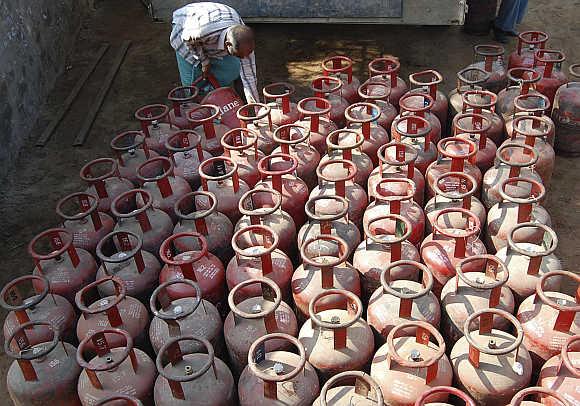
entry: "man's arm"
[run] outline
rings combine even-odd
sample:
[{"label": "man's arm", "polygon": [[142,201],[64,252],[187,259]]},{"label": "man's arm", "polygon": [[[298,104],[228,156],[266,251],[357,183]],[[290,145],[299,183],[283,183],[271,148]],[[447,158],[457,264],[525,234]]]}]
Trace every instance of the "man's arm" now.
[{"label": "man's arm", "polygon": [[260,100],[259,94],[257,88],[257,77],[256,70],[255,55],[253,51],[248,57],[240,60],[241,63],[240,76],[244,89],[244,92],[248,103],[259,102]]}]

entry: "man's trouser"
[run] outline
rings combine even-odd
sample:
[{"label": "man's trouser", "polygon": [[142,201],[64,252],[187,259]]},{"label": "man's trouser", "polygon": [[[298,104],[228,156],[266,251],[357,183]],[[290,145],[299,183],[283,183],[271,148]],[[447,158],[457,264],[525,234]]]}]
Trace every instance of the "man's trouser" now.
[{"label": "man's trouser", "polygon": [[[210,59],[211,71],[221,86],[231,86],[235,80],[239,79],[240,75],[240,61],[237,57],[228,55],[220,59],[212,58]],[[183,86],[189,86],[194,81],[202,75],[201,64],[199,63],[195,65],[195,66],[187,61],[180,55],[176,53],[177,62],[181,81]]]},{"label": "man's trouser", "polygon": [[515,31],[516,25],[521,23],[525,14],[529,0],[502,0],[495,23],[496,27],[504,31]]}]

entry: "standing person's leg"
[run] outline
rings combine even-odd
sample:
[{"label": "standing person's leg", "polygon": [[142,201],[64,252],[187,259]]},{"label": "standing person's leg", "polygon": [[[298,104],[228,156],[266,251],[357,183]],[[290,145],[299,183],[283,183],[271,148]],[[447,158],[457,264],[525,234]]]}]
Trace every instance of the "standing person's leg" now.
[{"label": "standing person's leg", "polygon": [[190,86],[194,80],[198,78],[201,74],[201,70],[198,66],[194,66],[186,60],[180,55],[176,53],[176,56],[180,78],[181,82],[183,86]]},{"label": "standing person's leg", "polygon": [[519,8],[521,1],[519,0],[502,0],[497,16],[495,20],[495,27],[503,31],[507,32],[514,31],[515,27],[519,14]]},{"label": "standing person's leg", "polygon": [[517,18],[516,23],[519,24],[522,22],[527,10],[528,2],[528,0],[519,0],[518,14]]}]

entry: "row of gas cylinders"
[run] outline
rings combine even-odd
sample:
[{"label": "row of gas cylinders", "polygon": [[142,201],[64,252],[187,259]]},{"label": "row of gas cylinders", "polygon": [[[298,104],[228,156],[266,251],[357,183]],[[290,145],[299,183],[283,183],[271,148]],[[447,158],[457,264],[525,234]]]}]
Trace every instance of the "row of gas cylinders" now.
[{"label": "row of gas cylinders", "polygon": [[[430,395],[430,387],[456,385],[479,404],[509,403],[515,393],[536,380],[554,398],[573,403],[578,382],[579,299],[561,292],[561,286],[572,286],[579,297],[579,276],[563,270],[554,252],[558,242],[542,203],[555,164],[552,144],[561,131],[547,115],[550,99],[524,82],[552,63],[536,51],[531,67],[513,67],[507,76],[523,72],[515,85],[496,94],[482,87],[488,82],[462,83],[448,100],[437,88],[442,75],[432,70],[411,75],[412,91],[397,74],[401,65],[394,57],[372,61],[369,80],[361,84],[352,74],[352,60],[336,56],[323,61],[323,76],[313,80],[314,97],[291,103],[292,85],[275,84],[263,90],[268,103],[242,106],[229,89],[217,89],[196,105],[197,88],[178,88],[169,93],[174,109],[158,104],[137,110],[143,129],[120,134],[110,143],[117,157],[93,160],[81,169],[81,178],[89,184],[87,191],[66,196],[56,205],[64,227],[45,231],[32,240],[28,249],[36,265],[33,274],[10,282],[0,294],[2,305],[10,311],[4,326],[7,354],[17,359],[8,372],[8,388],[16,404],[39,404],[51,399],[59,404],[96,404],[114,393],[128,394],[146,404],[267,404],[353,404],[413,404],[417,401],[444,401],[451,388]],[[454,115],[450,132],[445,131],[448,116]],[[28,283],[37,294],[24,297]],[[530,108],[528,102],[541,103],[543,108]],[[458,96],[463,104],[454,111]]]}]

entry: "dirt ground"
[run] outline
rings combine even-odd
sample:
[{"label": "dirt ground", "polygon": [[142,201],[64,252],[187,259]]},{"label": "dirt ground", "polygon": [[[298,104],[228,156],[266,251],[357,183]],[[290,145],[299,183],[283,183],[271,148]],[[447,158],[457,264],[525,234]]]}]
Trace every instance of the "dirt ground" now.
[{"label": "dirt ground", "polygon": [[[9,280],[32,270],[32,262],[27,253],[27,244],[35,234],[58,223],[54,204],[66,194],[85,189],[78,175],[80,167],[93,158],[110,156],[109,142],[113,135],[124,130],[139,128],[133,116],[135,110],[144,104],[166,102],[167,91],[179,82],[174,56],[168,42],[170,24],[152,22],[138,1],[97,1],[97,9],[88,15],[79,33],[76,47],[43,110],[35,132],[30,135],[12,172],[0,182],[0,256],[1,260],[0,287]],[[456,72],[472,61],[472,45],[491,41],[489,37],[468,36],[458,27],[434,27],[326,25],[255,25],[257,37],[257,60],[260,84],[289,79],[298,86],[298,96],[310,95],[307,84],[312,77],[320,73],[320,62],[327,55],[337,53],[349,54],[356,62],[356,74],[361,78],[367,75],[366,64],[381,53],[400,56],[403,78],[412,72],[428,68],[436,68],[445,76],[444,90],[449,91],[454,85]],[[580,263],[580,236],[576,235],[580,227],[580,184],[577,180],[580,160],[557,157],[555,173],[546,204],[560,239],[558,253],[567,269],[577,272],[576,264]],[[525,22],[520,29],[541,29],[551,33],[550,48],[565,50],[569,62],[580,62],[580,0],[553,0],[548,2],[532,1]],[[34,146],[35,141],[72,88],[103,42],[111,43],[111,48],[46,147],[40,148]],[[84,146],[75,148],[71,145],[121,43],[124,39],[131,39],[132,45]],[[0,359],[2,398],[8,399],[5,390],[5,376],[8,360],[3,355]],[[511,51],[515,45],[514,41],[506,47]]]}]

